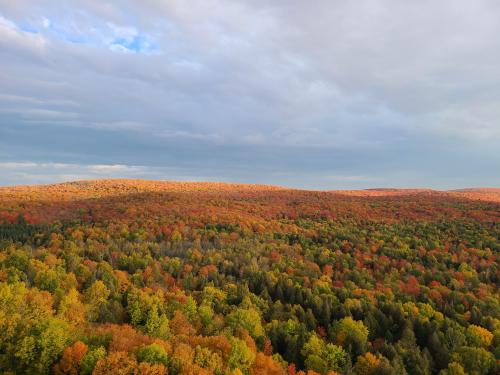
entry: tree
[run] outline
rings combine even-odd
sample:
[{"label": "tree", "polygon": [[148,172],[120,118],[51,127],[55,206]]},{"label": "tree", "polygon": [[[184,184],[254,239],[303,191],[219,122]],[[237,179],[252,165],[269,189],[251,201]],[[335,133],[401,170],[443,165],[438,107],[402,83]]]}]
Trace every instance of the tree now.
[{"label": "tree", "polygon": [[198,307],[198,314],[203,325],[205,327],[209,326],[214,316],[214,312],[212,308],[209,304],[203,304]]},{"label": "tree", "polygon": [[274,361],[272,357],[264,355],[263,353],[257,353],[254,364],[251,369],[251,374],[256,375],[264,374],[269,375],[286,375],[285,370],[275,361]]},{"label": "tree", "polygon": [[224,363],[222,356],[218,353],[213,351],[206,347],[202,347],[198,345],[195,347],[194,362],[195,363],[202,368],[210,369],[214,371],[216,374],[223,373]]},{"label": "tree", "polygon": [[0,336],[0,368],[5,371],[11,371],[15,373],[32,373],[43,374],[47,373],[54,362],[63,352],[69,343],[71,332],[70,326],[64,321],[54,316],[52,296],[47,292],[28,288],[22,283],[11,284],[0,283]]},{"label": "tree", "polygon": [[491,344],[493,340],[493,334],[487,329],[477,325],[468,325],[466,332],[466,337],[468,342],[471,346],[488,348]]},{"label": "tree", "polygon": [[111,336],[111,340],[109,343],[109,351],[133,352],[138,348],[144,345],[149,345],[154,341],[151,337],[147,336],[136,330],[132,327],[128,325],[107,325],[102,328],[104,335]]},{"label": "tree", "polygon": [[185,335],[189,336],[194,335],[196,331],[180,310],[176,310],[173,317],[170,322],[169,325],[174,335]]},{"label": "tree", "polygon": [[69,347],[64,350],[63,355],[59,362],[53,367],[53,372],[57,375],[69,374],[72,375],[77,375],[79,372],[80,363],[88,351],[88,347],[84,343],[80,341],[76,341],[73,345]]},{"label": "tree", "polygon": [[252,365],[255,359],[255,353],[248,347],[244,341],[236,337],[232,337],[230,341],[231,343],[231,353],[229,358],[228,363],[231,369],[237,369],[244,370],[249,369]]},{"label": "tree", "polygon": [[369,352],[368,352],[363,355],[359,356],[353,369],[354,374],[359,375],[373,375],[377,374],[378,369],[381,364],[381,360],[380,356],[381,355],[377,356]]},{"label": "tree", "polygon": [[58,313],[60,317],[69,322],[75,325],[82,324],[85,320],[85,307],[80,300],[78,291],[74,288],[73,288],[62,298],[58,308]]},{"label": "tree", "polygon": [[179,343],[181,344],[176,345],[172,354],[171,363],[170,367],[174,373],[181,373],[189,368],[193,365],[194,354],[193,350],[190,345],[183,343]]},{"label": "tree", "polygon": [[483,348],[469,347],[464,346],[457,350],[451,357],[451,361],[460,364],[468,374],[475,375],[485,375],[487,374],[496,367],[496,362],[493,354]]},{"label": "tree", "polygon": [[153,344],[146,346],[141,347],[137,352],[137,360],[140,362],[146,362],[150,364],[162,364],[168,366],[169,361],[167,353],[163,347],[159,344],[153,343]]},{"label": "tree", "polygon": [[403,331],[401,338],[395,346],[396,351],[402,359],[406,370],[411,375],[430,375],[433,364],[432,357],[427,349],[421,350],[419,346],[417,345],[415,335],[410,325],[408,325]]},{"label": "tree", "polygon": [[140,363],[135,371],[134,375],[166,375],[167,373],[167,368],[162,364],[154,364],[152,365],[148,363],[144,362]]},{"label": "tree", "polygon": [[349,316],[338,321],[333,325],[332,330],[335,343],[345,348],[353,357],[361,355],[366,352],[368,343],[368,330],[364,325],[362,321],[355,321]]},{"label": "tree", "polygon": [[441,370],[439,374],[440,375],[466,375],[464,368],[458,363],[456,362],[451,362],[446,369]]},{"label": "tree", "polygon": [[81,361],[80,366],[80,370],[82,375],[91,375],[97,362],[98,361],[106,356],[106,350],[101,346],[88,351]]},{"label": "tree", "polygon": [[87,314],[89,321],[98,321],[103,314],[103,310],[107,303],[107,298],[109,297],[110,293],[105,284],[101,280],[97,280],[89,287],[85,293],[85,300],[88,305],[87,308]]},{"label": "tree", "polygon": [[241,328],[246,329],[253,338],[256,338],[264,335],[264,331],[261,322],[261,318],[258,312],[254,309],[246,309],[238,308],[226,317],[226,324],[231,327],[234,332]]},{"label": "tree", "polygon": [[113,352],[104,358],[98,360],[93,371],[92,375],[128,375],[133,374],[137,367],[137,363],[135,358],[131,357],[125,352]]},{"label": "tree", "polygon": [[133,300],[133,302],[129,303],[127,307],[128,313],[130,317],[130,322],[133,326],[137,327],[141,324],[143,319],[142,312],[140,306],[140,304],[138,300]]},{"label": "tree", "polygon": [[327,374],[329,370],[336,371],[343,371],[348,364],[348,355],[341,347],[333,344],[325,344],[316,334],[312,334],[302,350],[302,354],[305,358],[305,365],[307,368],[322,374]]},{"label": "tree", "polygon": [[170,335],[170,331],[168,318],[164,314],[158,315],[158,309],[156,304],[154,304],[148,313],[147,319],[146,320],[146,324],[144,328],[145,333],[153,337],[157,337],[163,339],[167,339]]}]

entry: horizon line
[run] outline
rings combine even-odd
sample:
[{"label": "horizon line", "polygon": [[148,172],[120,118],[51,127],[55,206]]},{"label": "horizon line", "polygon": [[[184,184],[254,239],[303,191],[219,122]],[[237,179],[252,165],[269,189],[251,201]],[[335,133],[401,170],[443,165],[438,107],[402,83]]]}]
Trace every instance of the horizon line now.
[{"label": "horizon line", "polygon": [[0,188],[31,187],[39,187],[90,182],[116,182],[120,181],[125,182],[146,182],[169,183],[206,184],[240,185],[276,188],[287,190],[312,191],[322,192],[349,191],[409,191],[407,192],[415,191],[426,192],[424,191],[445,192],[462,192],[482,190],[500,190],[500,187],[488,186],[471,186],[449,189],[443,189],[427,187],[420,187],[416,186],[412,187],[398,187],[397,185],[389,186],[359,188],[327,189],[316,189],[274,184],[241,182],[237,181],[221,180],[213,181],[203,180],[162,179],[133,178],[121,177],[102,177],[104,178],[79,179],[29,184],[4,184],[0,181]]}]

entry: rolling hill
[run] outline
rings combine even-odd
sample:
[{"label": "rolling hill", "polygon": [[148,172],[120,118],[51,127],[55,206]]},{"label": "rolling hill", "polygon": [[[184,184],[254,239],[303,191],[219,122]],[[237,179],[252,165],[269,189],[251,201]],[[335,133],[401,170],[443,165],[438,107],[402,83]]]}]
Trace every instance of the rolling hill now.
[{"label": "rolling hill", "polygon": [[265,374],[288,375],[346,374],[470,374],[492,375],[498,372],[500,355],[500,277],[498,264],[500,251],[500,189],[468,189],[449,191],[422,189],[378,189],[342,191],[315,191],[258,185],[131,180],[121,179],[71,182],[51,185],[0,187],[0,369],[8,373],[65,374],[209,374],[218,375]]}]

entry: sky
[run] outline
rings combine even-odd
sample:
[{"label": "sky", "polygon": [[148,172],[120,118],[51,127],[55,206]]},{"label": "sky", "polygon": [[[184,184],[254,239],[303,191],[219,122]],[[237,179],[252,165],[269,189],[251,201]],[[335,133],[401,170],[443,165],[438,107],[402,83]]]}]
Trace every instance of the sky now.
[{"label": "sky", "polygon": [[352,189],[382,187],[425,187],[443,189],[470,187],[500,187],[500,2],[496,0],[357,0],[266,0],[74,0],[0,0],[0,185],[31,184],[111,177],[261,183],[311,189]]}]

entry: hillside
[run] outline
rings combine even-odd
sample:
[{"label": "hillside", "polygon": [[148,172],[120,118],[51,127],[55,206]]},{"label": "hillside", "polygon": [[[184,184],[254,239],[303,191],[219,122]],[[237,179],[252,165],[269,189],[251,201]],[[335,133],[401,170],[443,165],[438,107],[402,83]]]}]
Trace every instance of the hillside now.
[{"label": "hillside", "polygon": [[213,183],[132,180],[117,179],[73,182],[49,185],[0,187],[0,217],[12,222],[20,212],[31,222],[49,222],[53,220],[73,220],[85,218],[94,220],[127,219],[128,214],[136,215],[140,212],[149,215],[178,215],[182,217],[215,215],[220,220],[230,222],[232,216],[260,221],[268,221],[284,215],[294,219],[300,216],[324,216],[330,218],[353,216],[384,220],[412,219],[417,218],[435,220],[446,217],[477,216],[486,215],[488,219],[499,219],[499,210],[481,209],[490,201],[495,208],[500,202],[500,189],[470,189],[462,191],[439,191],[427,189],[380,189],[340,191],[313,191],[283,188],[278,186]]},{"label": "hillside", "polygon": [[500,246],[500,189],[469,189],[450,191],[423,189],[376,189],[352,191],[312,191],[258,185],[131,180],[99,180],[35,186],[0,187],[0,327],[0,369],[11,373],[98,374],[307,374],[496,374],[500,357],[500,272],[498,265]]},{"label": "hillside", "polygon": [[[96,180],[80,181],[46,185],[0,186],[0,194],[22,197],[27,197],[31,194],[49,199],[101,197],[115,195],[122,195],[145,192],[200,192],[223,193],[282,191],[306,192],[307,190],[294,189],[277,186],[267,185],[224,183],[204,182],[188,182],[166,181],[121,179]],[[373,197],[419,195],[454,196],[474,200],[485,200],[495,202],[500,202],[500,188],[472,188],[444,191],[429,189],[372,188],[363,190],[334,190],[324,191],[324,193],[357,196]]]}]

